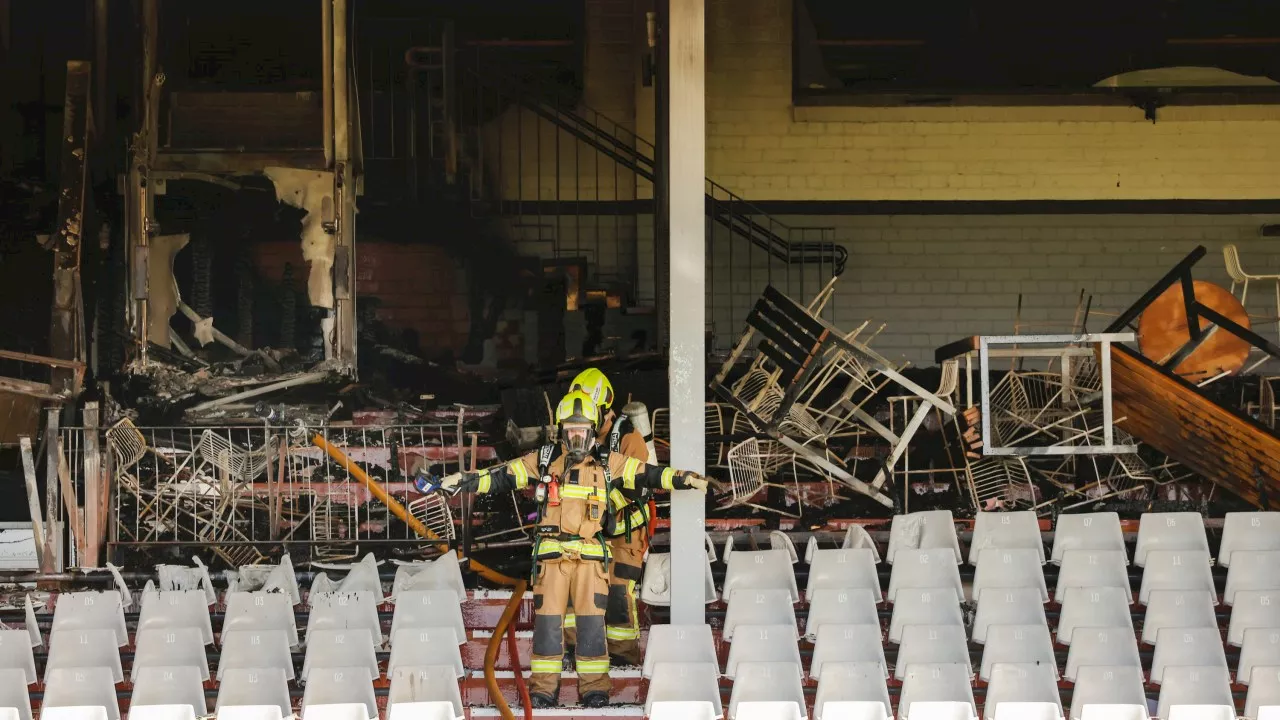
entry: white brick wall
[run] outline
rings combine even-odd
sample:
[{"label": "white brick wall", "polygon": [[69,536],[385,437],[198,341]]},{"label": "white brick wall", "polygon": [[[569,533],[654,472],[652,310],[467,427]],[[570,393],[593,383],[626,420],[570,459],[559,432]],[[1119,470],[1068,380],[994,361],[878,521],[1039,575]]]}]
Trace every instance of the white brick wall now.
[{"label": "white brick wall", "polygon": [[[831,225],[850,254],[848,269],[837,285],[834,308],[836,326],[851,330],[864,320],[888,323],[874,345],[891,358],[904,358],[917,365],[932,366],[934,348],[969,335],[1013,332],[1019,292],[1023,295],[1022,322],[1040,325],[1026,331],[1062,331],[1070,326],[1081,289],[1093,297],[1090,329],[1099,330],[1110,321],[1101,313],[1122,311],[1196,245],[1204,244],[1210,253],[1197,267],[1196,278],[1229,285],[1222,261],[1222,246],[1233,242],[1239,247],[1245,269],[1255,273],[1280,273],[1280,240],[1260,237],[1259,225],[1280,222],[1280,217],[1248,215],[942,215],[934,216],[838,216],[791,218],[798,225]],[[758,270],[748,282],[741,273],[724,273],[727,261],[718,255],[716,267],[709,269],[709,315],[716,324],[716,346],[726,348],[735,341],[746,314],[766,281]],[[1250,287],[1249,311],[1258,316],[1276,316],[1274,287]],[[1277,338],[1275,323],[1258,328],[1270,337]],[[795,300],[808,301],[794,291]]]},{"label": "white brick wall", "polygon": [[[1133,108],[795,108],[791,100],[791,0],[707,0],[708,174],[750,200],[938,200],[1271,199],[1280,194],[1280,106],[1165,108],[1154,125]],[[1220,248],[1231,241],[1239,245],[1247,268],[1280,273],[1280,241],[1258,237],[1258,225],[1278,219],[1258,216],[1118,215],[844,216],[782,218],[793,226],[832,226],[852,256],[832,309],[839,327],[852,328],[866,318],[888,324],[875,345],[887,354],[930,366],[934,348],[965,335],[1012,332],[1018,293],[1023,296],[1023,319],[1055,329],[1069,325],[1081,290],[1093,295],[1094,329],[1107,323],[1098,311],[1120,311],[1198,243],[1211,250],[1197,276],[1226,283]],[[588,0],[586,101],[627,126],[649,131],[651,99],[636,77],[643,36],[643,5],[614,0]],[[626,174],[594,173],[595,151],[527,124],[522,165],[514,175],[509,154],[504,160],[506,198],[625,199],[648,194]],[[721,349],[735,341],[747,311],[766,282],[787,270],[740,242],[730,244],[714,224],[709,234],[708,317]],[[652,302],[653,252],[649,217],[641,217],[619,233],[563,223],[553,231],[562,254],[576,243],[601,264],[598,273],[625,275],[636,262],[641,302]],[[797,300],[807,301],[820,285],[819,271],[792,267],[789,287]],[[546,231],[524,230],[517,236],[527,254],[553,254]],[[1252,293],[1251,312],[1274,315],[1269,289]],[[591,177],[566,184],[575,164]]]},{"label": "white brick wall", "polygon": [[708,174],[749,199],[955,200],[1010,199],[1274,198],[1280,183],[1280,106],[1173,107],[1161,109],[1155,125],[1145,120],[1139,108],[1103,107],[907,108],[791,107],[791,0],[708,0]]}]

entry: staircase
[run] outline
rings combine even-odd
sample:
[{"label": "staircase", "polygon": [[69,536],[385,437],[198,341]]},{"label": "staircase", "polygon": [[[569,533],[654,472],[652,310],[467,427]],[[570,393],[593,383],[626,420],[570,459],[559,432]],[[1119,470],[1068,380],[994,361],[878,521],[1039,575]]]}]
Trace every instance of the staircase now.
[{"label": "staircase", "polygon": [[[500,224],[520,254],[550,259],[582,259],[587,270],[586,289],[618,292],[630,306],[652,305],[664,293],[660,286],[660,235],[651,188],[659,174],[656,147],[630,129],[568,96],[565,86],[537,80],[531,72],[513,73],[511,65],[483,61],[479,53],[454,49],[446,28],[438,27],[432,44],[408,49],[400,46],[368,52],[370,58],[386,57],[383,68],[358,69],[357,76],[371,79],[364,96],[377,99],[364,134],[375,137],[405,137],[398,143],[366,141],[370,186],[403,186],[406,202],[420,202],[430,194],[450,192],[464,198],[473,216]],[[705,180],[707,228],[707,317],[721,349],[733,340],[760,287],[770,284],[795,297],[809,297],[846,268],[847,250],[835,242],[833,227],[795,227],[768,215],[714,180]],[[409,73],[405,82],[397,82],[397,71]],[[378,181],[379,172],[392,180]]]}]

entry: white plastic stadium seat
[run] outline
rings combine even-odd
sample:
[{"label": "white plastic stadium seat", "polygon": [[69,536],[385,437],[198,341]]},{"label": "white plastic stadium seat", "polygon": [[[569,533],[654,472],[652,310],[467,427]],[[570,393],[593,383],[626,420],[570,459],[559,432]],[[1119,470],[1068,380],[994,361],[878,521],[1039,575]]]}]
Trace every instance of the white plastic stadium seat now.
[{"label": "white plastic stadium seat", "polygon": [[299,647],[299,639],[293,607],[290,597],[285,593],[257,591],[253,592],[233,591],[226,594],[226,611],[222,628],[223,636],[238,630],[265,631],[278,630],[284,632],[290,648]]},{"label": "white plastic stadium seat", "polygon": [[977,718],[971,683],[971,674],[967,664],[943,664],[925,663],[914,664],[904,673],[899,705],[899,720],[930,720],[934,718]]},{"label": "white plastic stadium seat", "polygon": [[852,590],[820,589],[808,596],[809,607],[805,625],[805,638],[813,642],[822,625],[830,623],[844,625],[879,624],[878,612],[875,599],[870,589]]},{"label": "white plastic stadium seat", "polygon": [[192,666],[199,670],[201,681],[209,680],[208,660],[199,628],[188,627],[184,628],[141,630],[136,635],[134,660],[132,664],[130,676],[132,682],[141,668],[156,667]]},{"label": "white plastic stadium seat", "polygon": [[[842,625],[826,624],[819,630],[810,664],[810,676],[818,679],[826,667],[835,664],[843,665],[875,663],[883,669],[887,667],[879,625]],[[882,673],[882,679],[888,676]]]},{"label": "white plastic stadium seat", "polygon": [[1062,720],[1063,716],[1060,706],[1050,702],[1006,702],[994,706],[993,715],[989,716],[984,715],[985,720]]},{"label": "white plastic stadium seat", "polygon": [[[216,704],[219,719],[223,718],[223,710],[230,708],[254,708],[273,707],[278,714],[274,717],[289,717],[291,713],[291,699],[284,669],[276,668],[247,668],[227,670],[225,674],[220,671],[219,689]],[[264,717],[261,710],[245,712],[233,710],[231,714],[247,719]]]},{"label": "white plastic stadium seat", "polygon": [[951,588],[956,592],[957,603],[964,601],[964,591],[954,554],[950,548],[935,548],[920,550],[900,550],[891,572],[888,592],[885,598],[890,602],[894,602],[898,591],[902,589],[919,588]]},{"label": "white plastic stadium seat", "polygon": [[128,645],[128,636],[121,596],[117,590],[101,592],[95,591],[63,593],[57,596],[51,630],[51,637],[62,631],[113,630],[117,646]]},{"label": "white plastic stadium seat", "polygon": [[825,663],[822,668],[814,704],[814,715],[817,720],[845,720],[885,720],[892,717],[892,710],[885,678],[885,668],[880,663]]},{"label": "white plastic stadium seat", "polygon": [[1269,629],[1255,628],[1244,631],[1236,671],[1237,683],[1249,684],[1253,669],[1261,667],[1280,667],[1280,629]]},{"label": "white plastic stadium seat", "polygon": [[1128,563],[1124,551],[1110,550],[1067,550],[1062,557],[1054,597],[1059,603],[1069,588],[1119,587],[1128,593],[1132,593],[1127,567]]},{"label": "white plastic stadium seat", "polygon": [[1166,628],[1189,628],[1198,627],[1217,628],[1218,624],[1214,609],[1214,598],[1209,592],[1201,591],[1157,590],[1150,593],[1143,622],[1142,643],[1154,644],[1159,630]]},{"label": "white plastic stadium seat", "polygon": [[805,595],[809,599],[815,591],[825,589],[867,589],[872,591],[877,602],[882,600],[882,592],[876,567],[874,550],[869,548],[855,549],[816,549],[809,553],[811,559]]},{"label": "white plastic stadium seat", "polygon": [[[646,562],[639,593],[639,599],[647,605],[666,607],[671,603],[671,580],[670,553],[650,553]],[[709,558],[705,566],[704,581],[704,601],[709,604],[718,600]]]},{"label": "white plastic stadium seat", "polygon": [[[997,663],[991,666],[985,700],[983,716],[984,720],[990,720],[1010,714],[1014,708],[1028,715],[1014,716],[1049,720],[1062,717],[1062,709],[1058,686],[1057,669],[1054,665],[1032,665]],[[1053,710],[1049,714],[1042,706],[1047,706]],[[1011,706],[1002,712],[1003,706]]]},{"label": "white plastic stadium seat", "polygon": [[652,704],[648,713],[649,720],[717,720],[719,716],[714,705],[708,701],[665,701]]},{"label": "white plastic stadium seat", "polygon": [[1089,704],[1084,706],[1079,720],[1146,720],[1150,717],[1148,707],[1144,705],[1112,704]]},{"label": "white plastic stadium seat", "polygon": [[138,630],[167,629],[182,627],[195,627],[200,629],[203,644],[207,645],[212,644],[214,640],[207,596],[204,590],[191,590],[153,591],[142,593]]},{"label": "white plastic stadium seat", "polygon": [[1053,563],[1060,564],[1065,552],[1072,550],[1104,550],[1125,551],[1123,534],[1118,514],[1113,512],[1064,514],[1057,517],[1051,559]]},{"label": "white plastic stadium seat", "polygon": [[1142,668],[1138,666],[1120,666],[1090,665],[1081,667],[1075,681],[1069,717],[1073,720],[1083,720],[1089,716],[1102,718],[1109,717],[1106,713],[1093,714],[1084,712],[1089,706],[1102,707],[1137,707],[1141,715],[1111,714],[1114,718],[1133,717],[1147,718],[1147,701],[1143,684]]},{"label": "white plastic stadium seat", "polygon": [[791,662],[799,669],[802,665],[794,627],[790,625],[776,626],[743,626],[738,628],[734,641],[731,645],[724,673],[726,677],[735,678],[739,664],[747,662]]},{"label": "white plastic stadium seat", "polygon": [[992,670],[996,664],[1041,665],[1054,668],[1056,675],[1056,664],[1052,640],[1047,627],[1040,625],[995,625],[990,628],[987,641],[984,646],[980,670],[980,678],[985,681],[990,681]]},{"label": "white plastic stadium seat", "polygon": [[351,705],[355,704],[364,706],[366,720],[379,717],[373,684],[373,678],[366,667],[358,666],[350,667],[329,667],[312,669],[309,681],[306,682],[302,706],[304,718],[310,707],[317,706]]},{"label": "white plastic stadium seat", "polygon": [[[315,630],[367,629],[375,646],[380,646],[383,641],[374,593],[367,590],[349,592],[330,592],[313,594],[308,597],[310,607],[305,634],[307,643]],[[461,608],[452,592],[447,590],[442,592],[450,598],[450,607],[438,609],[438,617],[452,620],[456,612],[457,620],[461,620]],[[421,591],[406,591],[407,596]],[[397,610],[401,599],[397,597]],[[393,629],[395,626],[395,619],[393,614]]]},{"label": "white plastic stadium seat", "polygon": [[439,711],[442,704],[447,710],[439,720],[463,718],[464,712],[458,680],[452,667],[436,666],[432,667],[402,667],[390,672],[390,690],[388,700],[388,707],[407,706],[403,712],[413,718],[411,711],[429,714]]},{"label": "white plastic stadium seat", "polygon": [[889,542],[885,560],[890,564],[896,564],[898,553],[907,550],[923,550],[941,548],[952,549],[956,564],[962,562],[963,558],[951,511],[947,510],[935,510],[894,515],[892,519]]},{"label": "white plastic stadium seat", "polygon": [[1272,550],[1261,551],[1239,550],[1232,554],[1234,562],[1228,570],[1224,593],[1224,602],[1228,605],[1234,604],[1236,594],[1243,591],[1258,590],[1274,591],[1280,594],[1280,551]]},{"label": "white plastic stadium seat", "polygon": [[968,669],[971,676],[970,659],[964,628],[953,626],[925,626],[918,625],[905,627],[895,666],[895,679],[903,680],[913,664],[939,665],[946,664],[958,664]]},{"label": "white plastic stadium seat", "polygon": [[1242,642],[1245,630],[1252,628],[1280,628],[1280,591],[1241,591],[1236,593],[1231,609],[1230,621],[1227,636],[1228,644],[1239,646]]},{"label": "white plastic stadium seat", "polygon": [[722,634],[725,641],[731,641],[736,627],[750,625],[794,625],[796,621],[796,612],[788,589],[759,590],[743,589],[735,589],[727,594],[727,604]]},{"label": "white plastic stadium seat", "polygon": [[645,714],[650,715],[652,710],[657,704],[665,702],[709,702],[714,706],[716,718],[722,715],[722,704],[718,683],[719,672],[714,664],[702,662],[684,663],[663,662],[657,664],[653,669],[646,698]]},{"label": "white plastic stadium seat", "polygon": [[366,668],[371,678],[379,677],[378,663],[369,631],[365,628],[340,630],[318,630],[311,634],[311,639],[306,649],[301,679],[306,683],[312,668],[339,668],[362,667]]},{"label": "white plastic stadium seat", "polygon": [[893,606],[888,637],[890,642],[901,642],[903,628],[912,625],[953,625],[963,627],[964,623],[959,603],[955,601],[953,589],[949,588],[912,588],[899,590]]},{"label": "white plastic stadium seat", "polygon": [[104,668],[109,669],[114,683],[123,681],[123,675],[120,654],[116,642],[115,631],[110,629],[75,631],[66,630],[50,636],[50,648],[45,670],[46,684],[50,673],[56,669]]},{"label": "white plastic stadium seat", "polygon": [[1230,512],[1225,514],[1221,542],[1218,557],[1218,564],[1224,567],[1230,567],[1233,553],[1237,551],[1280,550],[1280,512]]},{"label": "white plastic stadium seat", "polygon": [[[438,590],[408,590],[396,597],[391,630],[392,634],[402,629],[411,629],[441,627],[452,628],[457,638],[465,643],[466,633],[461,606],[456,600],[452,591],[448,589]],[[376,605],[373,615],[376,619]]]},{"label": "white plastic stadium seat", "polygon": [[790,554],[784,549],[734,551],[727,558],[727,568],[722,591],[726,597],[735,589],[781,589],[789,591],[793,603],[800,600]]},{"label": "white plastic stadium seat", "polygon": [[643,664],[643,677],[650,678],[657,663],[670,662],[698,663],[703,662],[718,665],[717,657],[711,628],[708,624],[694,625],[679,625],[664,624],[650,626]]},{"label": "white plastic stadium seat", "polygon": [[1210,558],[1208,550],[1151,550],[1147,555],[1139,595],[1139,602],[1145,605],[1152,590],[1200,590],[1209,592],[1216,600],[1217,596],[1211,572]]},{"label": "white plastic stadium seat", "polygon": [[1236,720],[1235,705],[1231,692],[1229,675],[1224,668],[1212,667],[1176,666],[1166,668],[1159,696],[1157,716],[1163,718],[1189,720]]},{"label": "white plastic stadium seat", "polygon": [[[750,717],[765,717],[753,713],[768,710],[772,713],[783,712],[782,717],[807,717],[806,704],[801,678],[801,668],[788,662],[744,662],[739,667],[731,695],[729,718]],[[749,708],[753,712],[748,714],[748,704],[768,703],[778,705],[770,708],[760,707]],[[794,711],[786,706],[794,705]],[[780,717],[771,713],[768,717]]]},{"label": "white plastic stadium seat", "polygon": [[32,716],[26,679],[23,669],[9,668],[0,670],[0,708],[9,709],[8,720],[31,720]]},{"label": "white plastic stadium seat", "polygon": [[135,712],[142,707],[163,707],[186,706],[190,708],[193,716],[203,716],[207,714],[207,707],[202,678],[198,669],[192,666],[164,667],[157,666],[139,669],[134,675],[133,688],[130,699],[130,719],[133,720]]},{"label": "white plastic stadium seat", "polygon": [[25,630],[0,630],[0,670],[11,669],[17,669],[23,671],[25,680],[24,685],[34,684],[37,680],[35,661],[29,633]]},{"label": "white plastic stadium seat", "polygon": [[1280,667],[1255,667],[1249,679],[1244,716],[1252,720],[1256,718],[1260,720],[1264,719],[1264,712],[1269,712],[1274,720],[1280,720],[1280,714],[1275,711],[1280,708]]},{"label": "white plastic stadium seat", "polygon": [[975,517],[974,528],[968,558],[969,564],[979,566],[982,558],[981,552],[988,549],[1030,549],[1036,551],[1040,564],[1045,563],[1045,552],[1040,533],[1039,522],[1035,512],[1030,510],[1007,512],[978,512]]},{"label": "white plastic stadium seat", "polygon": [[1133,563],[1140,567],[1145,567],[1148,554],[1154,550],[1171,551],[1197,551],[1210,552],[1202,515],[1194,512],[1172,512],[1170,513],[1145,513],[1141,516]]},{"label": "white plastic stadium seat", "polygon": [[459,603],[467,602],[467,593],[461,572],[458,556],[451,552],[433,560],[400,564],[394,578],[392,595],[396,597],[409,590],[451,590],[457,595]]},{"label": "white plastic stadium seat", "polygon": [[1161,685],[1166,667],[1187,666],[1218,667],[1227,670],[1227,664],[1223,645],[1218,628],[1166,628],[1158,632],[1150,670],[1150,683]]},{"label": "white plastic stadium seat", "polygon": [[1076,629],[1073,634],[1070,648],[1068,653],[1064,675],[1068,680],[1076,681],[1080,669],[1093,666],[1130,667],[1141,669],[1141,662],[1136,639],[1131,628],[1122,627],[1112,628],[1101,628],[1089,627]]},{"label": "white plastic stadium seat", "polygon": [[[69,667],[46,670],[44,695],[41,706],[41,718],[49,717],[50,711],[56,708],[103,708],[104,712],[99,716],[112,720],[119,720],[119,707],[115,690],[115,682],[110,669],[102,667]],[[62,717],[76,717],[68,713]],[[92,715],[81,715],[78,717],[92,717]]]},{"label": "white plastic stadium seat", "polygon": [[973,622],[971,640],[980,644],[985,642],[989,627],[995,624],[1008,624],[1023,625],[1036,624],[1048,627],[1045,611],[1037,588],[1006,589],[989,588],[977,593],[977,607]]},{"label": "white plastic stadium seat", "polygon": [[1065,595],[1057,598],[1061,605],[1057,628],[1057,642],[1068,646],[1072,644],[1073,634],[1078,628],[1123,627],[1132,635],[1133,625],[1131,610],[1132,595],[1125,588],[1111,587],[1088,588],[1073,587],[1066,590]]},{"label": "white plastic stadium seat", "polygon": [[821,720],[825,717],[829,720],[893,720],[885,706],[877,701],[833,701],[826,701],[822,706],[822,715],[817,708],[814,714],[816,720]]},{"label": "white plastic stadium seat", "polygon": [[391,642],[391,653],[388,665],[388,672],[403,667],[436,666],[440,665],[453,667],[456,677],[462,678],[465,674],[459,643],[452,628],[429,628],[425,629],[403,629],[393,634]]},{"label": "white plastic stadium seat", "polygon": [[287,679],[294,680],[294,667],[288,644],[287,636],[284,630],[239,630],[221,634],[222,650],[219,658],[216,678],[221,685],[228,670],[241,669],[264,669],[275,668],[283,671]]},{"label": "white plastic stadium seat", "polygon": [[1049,598],[1042,569],[1043,555],[1032,549],[986,549],[977,553],[978,561],[972,588],[975,599],[982,590],[993,588],[1037,588],[1041,595],[1041,602],[1047,602]]}]

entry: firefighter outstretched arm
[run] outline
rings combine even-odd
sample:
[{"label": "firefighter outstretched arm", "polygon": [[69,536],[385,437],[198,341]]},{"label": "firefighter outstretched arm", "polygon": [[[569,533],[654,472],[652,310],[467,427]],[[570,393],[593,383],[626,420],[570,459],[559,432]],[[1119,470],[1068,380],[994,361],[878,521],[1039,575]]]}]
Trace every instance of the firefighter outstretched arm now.
[{"label": "firefighter outstretched arm", "polygon": [[707,479],[691,471],[680,471],[673,468],[647,464],[634,458],[625,457],[615,452],[608,459],[610,473],[614,482],[626,491],[642,488],[657,490],[677,490],[692,489],[705,491],[708,484]]},{"label": "firefighter outstretched arm", "polygon": [[517,490],[522,490],[538,483],[538,453],[531,453],[514,460],[473,473],[460,473],[449,476],[442,480],[442,487],[453,492],[473,492],[479,494]]}]

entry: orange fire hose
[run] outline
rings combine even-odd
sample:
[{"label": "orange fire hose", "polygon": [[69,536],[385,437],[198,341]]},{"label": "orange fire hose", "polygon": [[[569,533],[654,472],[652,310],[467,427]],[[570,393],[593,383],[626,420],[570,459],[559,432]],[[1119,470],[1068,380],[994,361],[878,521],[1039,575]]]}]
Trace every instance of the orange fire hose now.
[{"label": "orange fire hose", "polygon": [[[527,583],[498,572],[473,559],[469,564],[480,576],[496,584],[512,587],[512,597],[503,612],[486,648],[484,669],[486,685],[490,695],[504,720],[516,720],[499,689],[495,674],[495,664],[504,634],[513,621],[527,588]],[[442,539],[409,513],[406,508],[340,450],[317,433],[312,439],[313,444],[322,449],[370,491],[373,496],[388,508],[392,514],[408,525],[416,534],[425,539],[447,547],[447,541]],[[531,707],[523,680],[518,654],[512,642],[511,662],[526,710],[526,720],[531,720]]]},{"label": "orange fire hose", "polygon": [[510,630],[509,643],[509,654],[513,672],[524,708],[526,720],[531,720],[532,707],[524,681],[514,634],[515,618],[520,606],[527,584],[523,581],[518,581],[512,592],[512,596],[498,621],[485,653],[485,677],[486,687],[491,700],[505,720],[514,720],[514,716],[500,690],[495,676],[494,669],[504,636]]},{"label": "orange fire hose", "polygon": [[511,622],[508,626],[507,638],[509,658],[513,658],[512,663],[515,670],[514,674],[520,698],[524,711],[525,720],[533,720],[533,708],[528,686],[523,676],[522,669],[518,667],[519,653],[515,627],[515,623]]}]

